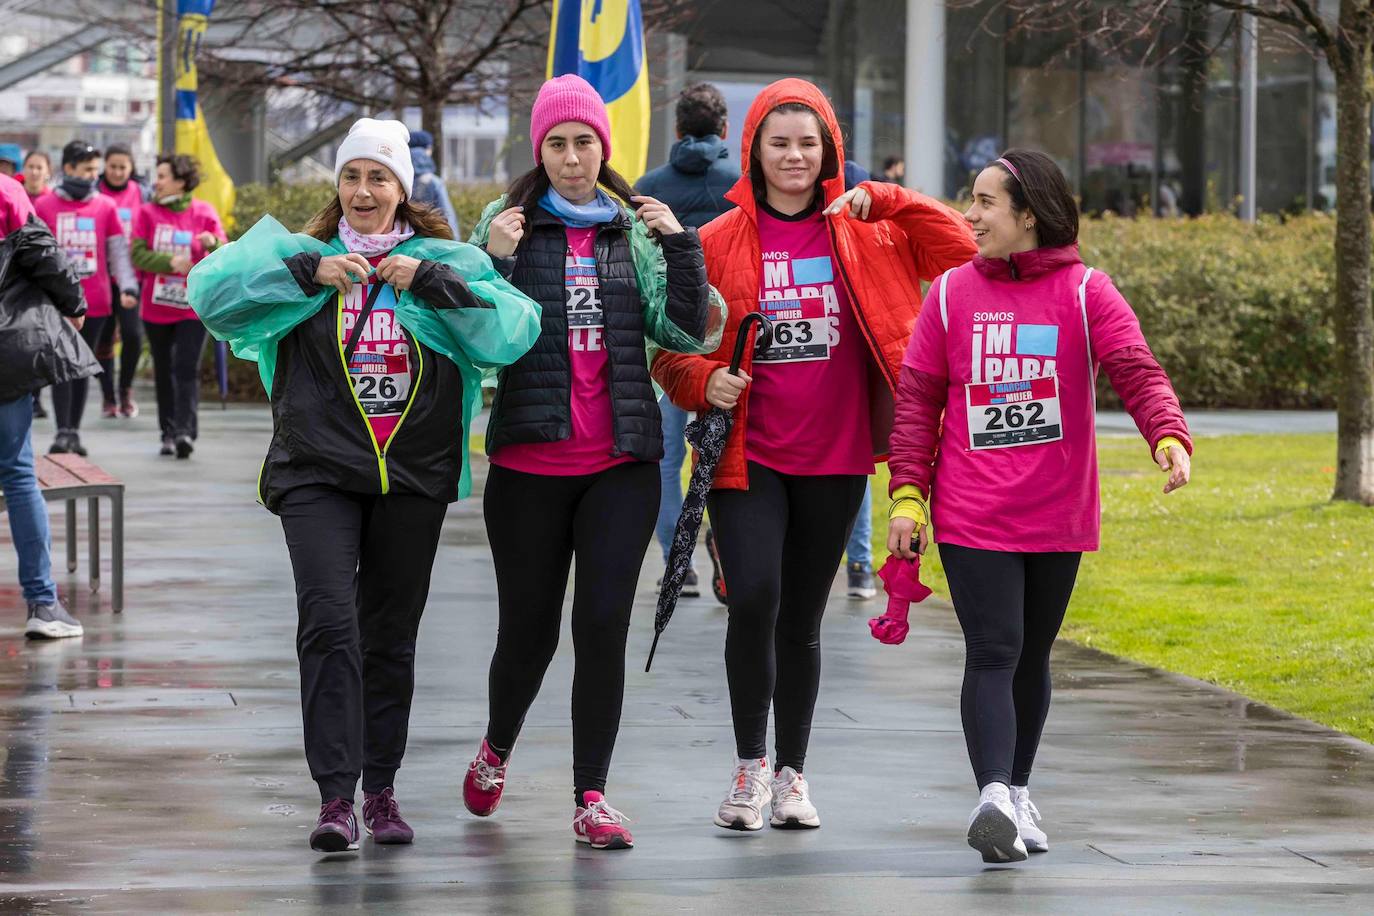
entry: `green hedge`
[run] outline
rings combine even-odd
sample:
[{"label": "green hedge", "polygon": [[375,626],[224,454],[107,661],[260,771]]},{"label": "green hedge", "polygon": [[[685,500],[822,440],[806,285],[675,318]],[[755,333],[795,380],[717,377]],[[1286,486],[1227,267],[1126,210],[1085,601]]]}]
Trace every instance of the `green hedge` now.
[{"label": "green hedge", "polygon": [[[1182,220],[1110,218],[1083,221],[1081,243],[1085,262],[1108,272],[1138,315],[1150,344],[1187,406],[1258,408],[1331,408],[1335,403],[1333,307],[1335,286],[1334,217],[1319,213],[1286,218],[1266,217],[1251,225],[1224,214]],[[1103,397],[1114,399],[1103,380]]]},{"label": "green hedge", "polygon": [[[1101,218],[1082,221],[1081,242],[1086,263],[1108,272],[1137,313],[1151,345],[1188,407],[1330,408],[1335,404],[1333,304],[1334,296],[1334,218],[1324,214],[1264,218],[1252,225],[1220,213],[1187,220]],[[333,187],[323,183],[239,187],[235,229],[240,235],[268,211],[294,231],[328,201]],[[471,229],[485,204],[500,194],[501,187],[453,185],[449,189],[465,233]],[[253,366],[233,361],[230,383],[236,395],[260,391]],[[1104,377],[1100,395],[1107,404],[1117,403]]]}]

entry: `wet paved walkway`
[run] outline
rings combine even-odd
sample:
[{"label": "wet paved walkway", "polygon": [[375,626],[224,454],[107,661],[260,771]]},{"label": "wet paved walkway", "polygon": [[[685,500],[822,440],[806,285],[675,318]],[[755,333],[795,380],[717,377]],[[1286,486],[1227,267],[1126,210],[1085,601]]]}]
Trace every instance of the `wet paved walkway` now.
[{"label": "wet paved walkway", "polygon": [[477,821],[462,810],[458,782],[484,725],[486,667],[496,634],[491,575],[477,500],[450,511],[422,635],[410,750],[397,789],[420,838],[412,849],[364,846],[358,855],[321,859],[305,846],[317,805],[301,749],[291,578],[279,527],[253,500],[253,482],[270,426],[264,410],[206,411],[200,450],[189,463],[157,458],[153,421],[87,421],[92,457],[129,482],[128,610],[117,617],[75,577],[62,583],[88,630],[83,640],[26,645],[8,534],[0,535],[0,908],[6,911],[215,912],[369,911],[494,913],[825,912],[1242,913],[1374,910],[1374,748],[1208,686],[1064,645],[1057,650],[1056,697],[1034,783],[1053,851],[1014,868],[986,869],[961,836],[974,796],[956,714],[962,648],[948,608],[925,607],[905,646],[887,648],[869,637],[865,621],[877,607],[835,598],[825,627],[826,665],[808,773],[826,826],[815,832],[727,833],[709,822],[728,781],[732,752],[721,650],[725,615],[710,599],[683,602],[650,676],[641,673],[652,621],[652,588],[642,589],[631,639],[628,704],[608,797],[633,818],[638,849],[595,854],[570,836],[569,640],[565,637],[516,753],[506,801],[496,818]]}]

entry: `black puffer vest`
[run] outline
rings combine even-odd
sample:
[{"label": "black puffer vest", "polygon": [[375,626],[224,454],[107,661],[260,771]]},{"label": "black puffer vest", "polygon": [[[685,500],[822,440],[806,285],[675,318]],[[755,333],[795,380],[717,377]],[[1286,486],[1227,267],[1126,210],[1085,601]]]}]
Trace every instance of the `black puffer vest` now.
[{"label": "black puffer vest", "polygon": [[[531,351],[501,371],[486,441],[487,454],[509,444],[564,441],[572,435],[569,335],[565,304],[565,258],[568,246],[564,224],[539,206],[531,216],[528,238],[522,242],[509,275],[512,284],[542,306],[542,331]],[[659,461],[663,456],[662,422],[647,364],[643,307],[637,284],[629,238],[631,219],[622,211],[615,220],[600,227],[594,244],[603,314],[613,421],[613,456],[629,455],[644,461]]]}]

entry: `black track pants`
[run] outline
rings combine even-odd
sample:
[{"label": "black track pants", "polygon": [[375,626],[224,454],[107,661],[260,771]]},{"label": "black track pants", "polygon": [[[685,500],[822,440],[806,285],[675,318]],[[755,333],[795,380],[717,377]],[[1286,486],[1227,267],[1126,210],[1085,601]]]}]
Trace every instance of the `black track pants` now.
[{"label": "black track pants", "polygon": [[572,560],[577,559],[571,619],[575,658],[572,698],[574,789],[604,791],[620,721],[624,689],[625,644],[640,570],[658,513],[660,481],[656,462],[620,464],[598,474],[564,477],[526,474],[492,465],[486,484],[483,509],[498,582],[499,632],[489,674],[489,744],[502,749],[512,748],[559,642],[562,607]]},{"label": "black track pants", "polygon": [[198,434],[199,368],[207,332],[199,320],[186,320],[167,324],[143,323],[153,359],[159,424],[163,438],[185,436],[195,439]]},{"label": "black track pants", "polygon": [[1068,606],[1082,554],[1078,553],[1021,553],[990,551],[940,543],[939,550],[967,647],[961,702],[961,714],[969,756],[980,789],[992,781],[1027,786],[1051,699],[1050,652]]},{"label": "black track pants", "polygon": [[404,494],[377,496],[351,493],[324,486],[304,486],[285,493],[279,511],[294,572],[298,603],[297,651],[300,664],[305,746],[308,765],[325,803],[333,798],[353,799],[360,774],[365,792],[378,792],[393,784],[405,750],[413,689],[416,634],[428,594],[431,572],[447,504],[424,496]]},{"label": "black track pants", "polygon": [[805,762],[821,669],[820,628],[827,601],[868,479],[860,475],[791,476],[749,461],[749,490],[714,490],[707,503],[730,598],[725,657],[738,757],[751,760],[766,756],[767,722],[770,702],[774,710],[776,746],[775,767],[791,766],[800,772]]},{"label": "black track pants", "polygon": [[[143,325],[138,308],[126,309],[121,306],[117,289],[114,294],[114,316],[102,331],[96,349],[103,371],[100,377],[105,403],[115,403],[120,395],[132,387],[141,355],[143,336]],[[122,343],[118,369],[118,378],[116,379],[113,349],[116,330]]]},{"label": "black track pants", "polygon": [[[79,430],[84,412],[90,382],[90,378],[82,378],[53,386],[54,419],[57,430]],[[112,319],[107,317],[86,318],[79,333],[88,346],[94,350],[102,330]]]}]

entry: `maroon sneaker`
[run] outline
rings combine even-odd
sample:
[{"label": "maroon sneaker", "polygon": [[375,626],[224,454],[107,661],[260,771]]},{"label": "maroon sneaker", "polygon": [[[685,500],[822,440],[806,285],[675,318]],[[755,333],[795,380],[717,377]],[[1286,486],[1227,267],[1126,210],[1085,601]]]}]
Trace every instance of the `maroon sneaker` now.
[{"label": "maroon sneaker", "polygon": [[413,842],[414,834],[413,829],[401,818],[392,787],[388,787],[380,793],[375,794],[364,792],[363,821],[366,830],[377,844],[409,844]]},{"label": "maroon sneaker", "polygon": [[331,853],[357,850],[360,837],[357,821],[352,802],[341,798],[335,798],[322,805],[317,826],[310,836],[310,847],[317,851]]}]

